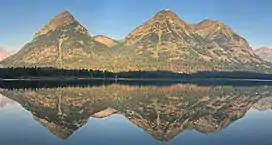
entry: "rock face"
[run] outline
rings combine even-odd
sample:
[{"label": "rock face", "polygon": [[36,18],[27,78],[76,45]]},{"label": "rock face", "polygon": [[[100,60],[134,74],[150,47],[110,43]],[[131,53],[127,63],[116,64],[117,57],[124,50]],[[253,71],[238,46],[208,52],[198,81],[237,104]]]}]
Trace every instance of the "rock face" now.
[{"label": "rock face", "polygon": [[219,21],[205,20],[197,24],[190,24],[182,20],[172,10],[162,10],[156,14],[149,20],[131,32],[122,42],[118,43],[114,40],[104,36],[91,37],[88,32],[69,12],[65,11],[61,13],[50,21],[47,25],[35,34],[33,41],[27,44],[16,54],[6,59],[0,63],[5,66],[50,67],[79,69],[81,68],[114,71],[147,70],[164,70],[176,72],[192,72],[208,70],[235,70],[258,71],[266,72],[271,70],[271,64],[262,60],[256,55],[248,44],[246,40],[237,34],[229,27]]},{"label": "rock face", "polygon": [[[76,22],[75,18],[67,11],[64,11],[62,12],[54,18],[47,24],[38,32],[35,34],[34,39],[42,35],[45,35],[50,32],[54,31],[60,27],[64,27],[72,24]],[[83,26],[79,25],[78,27],[79,31],[81,28],[81,32],[84,34],[87,34],[88,33],[86,29]]]},{"label": "rock face", "polygon": [[109,47],[112,47],[118,44],[119,42],[115,40],[108,37],[101,35],[97,35],[99,36],[94,36],[93,40],[94,38],[94,40],[103,44]]},{"label": "rock face", "polygon": [[244,116],[249,109],[260,100],[268,97],[272,95],[270,86],[261,87],[263,86],[238,87],[228,86],[200,86],[193,84],[178,84],[166,86],[131,86],[112,84],[114,85],[95,87],[87,87],[83,88],[77,87],[35,89],[31,90],[26,89],[12,90],[0,89],[0,93],[9,98],[14,100],[22,105],[26,109],[32,113],[36,121],[40,122],[41,124],[57,136],[63,139],[66,139],[82,126],[87,123],[90,117],[106,117],[115,113],[124,115],[129,120],[136,125],[144,129],[148,133],[158,140],[163,141],[169,141],[176,136],[186,130],[196,130],[203,133],[218,132],[229,125],[236,120]]},{"label": "rock face", "polygon": [[262,47],[254,50],[257,55],[264,60],[270,62],[272,62],[272,49],[267,47]]}]

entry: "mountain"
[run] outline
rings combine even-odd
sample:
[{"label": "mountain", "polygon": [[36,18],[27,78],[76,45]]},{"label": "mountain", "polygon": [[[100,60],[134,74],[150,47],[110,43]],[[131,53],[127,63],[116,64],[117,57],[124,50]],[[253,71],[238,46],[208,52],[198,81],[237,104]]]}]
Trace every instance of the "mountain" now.
[{"label": "mountain", "polygon": [[[189,46],[196,46],[201,44],[204,40],[196,34],[187,22],[181,20],[176,14],[169,10],[163,10],[158,13],[152,18],[131,32],[125,39],[124,45],[128,47],[134,47],[134,49],[146,49],[153,53],[153,57],[159,57],[159,52],[162,50],[169,50],[171,51],[176,49],[180,46],[184,47]],[[167,46],[167,42],[173,42],[171,47]]]},{"label": "mountain", "polygon": [[126,60],[127,66],[136,70],[140,69],[147,70],[169,70],[177,72],[189,72],[203,70],[257,70],[270,69],[271,64],[266,63],[256,55],[254,53],[252,48],[248,44],[246,40],[234,32],[231,28],[219,21],[205,20],[197,24],[190,24],[182,20],[171,10],[162,10],[149,20],[131,32],[125,39],[120,49],[120,52],[117,56],[122,59],[116,61]]},{"label": "mountain", "polygon": [[170,10],[162,10],[156,14],[150,19],[135,29],[119,42],[105,36],[100,35],[93,37],[89,35],[87,29],[82,26],[69,12],[65,11],[61,13],[50,21],[45,27],[36,33],[32,42],[27,44],[16,54],[4,60],[0,64],[5,66],[50,67],[81,69],[81,68],[113,71],[162,70],[177,72],[192,72],[208,70],[231,70],[260,71],[264,72],[271,71],[271,64],[264,61],[256,55],[248,44],[246,40],[234,32],[231,28],[219,21],[205,20],[197,24],[190,24],[184,21],[176,14]]},{"label": "mountain", "polygon": [[264,60],[270,62],[272,62],[272,49],[267,47],[262,47],[254,50],[257,55]]},{"label": "mountain", "polygon": [[93,37],[94,40],[103,44],[109,47],[112,47],[118,44],[119,42],[106,36],[100,35],[96,36]]},{"label": "mountain", "polygon": [[32,67],[36,66],[43,67],[73,68],[79,69],[82,68],[88,68],[92,61],[94,61],[99,57],[100,61],[104,58],[99,56],[104,56],[98,54],[108,47],[100,43],[93,40],[89,34],[86,28],[81,25],[68,11],[64,11],[55,17],[39,31],[35,35],[32,41],[24,46],[19,52],[6,59],[1,63],[7,66],[12,66],[16,67],[21,66]]},{"label": "mountain", "polygon": [[[163,10],[158,13],[153,17],[142,25],[133,30],[125,39],[120,49],[120,53],[118,55],[119,58],[126,61],[131,69],[139,70],[158,70],[156,69],[164,70],[181,71],[197,63],[195,60],[201,54],[198,54],[197,49],[201,49],[202,45],[204,45],[204,39],[194,32],[194,31],[188,23],[182,20],[173,12],[169,10]],[[195,62],[189,61],[187,60],[192,60]]]},{"label": "mountain", "polygon": [[11,53],[4,49],[5,48],[0,47],[0,61],[6,58],[11,55]]}]

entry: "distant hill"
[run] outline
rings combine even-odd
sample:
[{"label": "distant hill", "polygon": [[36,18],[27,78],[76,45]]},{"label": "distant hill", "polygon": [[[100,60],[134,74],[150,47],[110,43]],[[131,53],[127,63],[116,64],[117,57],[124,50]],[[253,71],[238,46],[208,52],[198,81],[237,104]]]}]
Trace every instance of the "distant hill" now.
[{"label": "distant hill", "polygon": [[262,47],[254,50],[257,55],[264,60],[270,62],[272,62],[272,48],[264,47]]},{"label": "distant hill", "polygon": [[94,40],[103,44],[109,47],[112,47],[118,44],[119,42],[106,36],[100,35],[96,36],[93,37]]},{"label": "distant hill", "polygon": [[6,58],[12,54],[11,52],[7,51],[4,47],[0,47],[0,61]]},{"label": "distant hill", "polygon": [[205,20],[197,24],[190,24],[179,18],[179,16],[170,10],[162,10],[156,14],[149,20],[135,29],[119,42],[105,36],[100,35],[93,37],[90,35],[86,28],[81,25],[69,12],[65,11],[61,13],[54,18],[39,31],[35,35],[33,40],[27,44],[16,54],[2,61],[0,64],[5,66],[50,67],[80,69],[95,69],[112,71],[163,70],[178,72],[191,72],[207,70],[235,70],[258,71],[265,72],[271,70],[271,64],[264,61],[256,55],[245,39],[237,34],[230,28],[221,21]]}]

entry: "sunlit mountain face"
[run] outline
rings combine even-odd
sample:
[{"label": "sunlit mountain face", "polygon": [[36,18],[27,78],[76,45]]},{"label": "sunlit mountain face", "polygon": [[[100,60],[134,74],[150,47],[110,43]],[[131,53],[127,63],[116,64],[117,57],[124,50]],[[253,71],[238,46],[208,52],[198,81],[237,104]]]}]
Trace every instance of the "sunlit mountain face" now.
[{"label": "sunlit mountain face", "polygon": [[[104,121],[113,122],[120,120],[125,121],[127,125],[120,128],[130,128],[131,133],[136,132],[140,129],[145,132],[145,135],[158,142],[164,142],[171,144],[177,138],[181,138],[188,135],[188,131],[197,134],[203,134],[212,135],[217,134],[219,135],[237,122],[241,121],[246,115],[259,110],[266,111],[272,108],[271,101],[272,86],[268,85],[249,86],[215,85],[183,84],[172,84],[163,86],[149,85],[134,85],[114,84],[109,85],[91,86],[82,87],[76,86],[48,88],[21,88],[11,89],[1,88],[0,93],[2,94],[1,101],[2,105],[4,100],[13,100],[19,103],[28,114],[28,118],[32,118],[32,123],[41,125],[45,130],[49,130],[56,137],[70,143],[70,140],[83,132],[90,126],[99,126],[99,123],[105,124],[101,129],[114,131],[114,126],[108,126]],[[129,138],[137,138],[140,136],[133,136]],[[84,137],[88,138],[85,133]],[[93,133],[95,135],[96,128]]]}]

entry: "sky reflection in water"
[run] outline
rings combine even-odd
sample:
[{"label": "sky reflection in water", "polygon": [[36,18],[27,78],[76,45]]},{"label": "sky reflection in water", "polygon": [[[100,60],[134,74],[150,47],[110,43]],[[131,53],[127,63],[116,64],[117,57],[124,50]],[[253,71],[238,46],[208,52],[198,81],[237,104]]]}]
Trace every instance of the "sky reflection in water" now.
[{"label": "sky reflection in water", "polygon": [[[269,102],[272,90],[270,86],[254,86],[246,87],[224,86],[199,86],[192,84],[188,84],[184,85],[176,84],[168,86],[136,86],[114,85],[107,86],[89,87],[85,88],[75,87],[71,87],[31,90],[10,90],[0,89],[0,93],[4,95],[0,97],[0,143],[7,145],[26,145],[33,144],[48,145],[57,144],[74,145],[78,144],[83,145],[91,144],[116,145],[129,144],[136,145],[140,144],[147,145],[156,145],[163,144],[176,145],[180,144],[201,145],[257,145],[268,145],[272,144],[271,134],[272,126],[272,101]],[[11,99],[17,100],[17,103]]]}]

